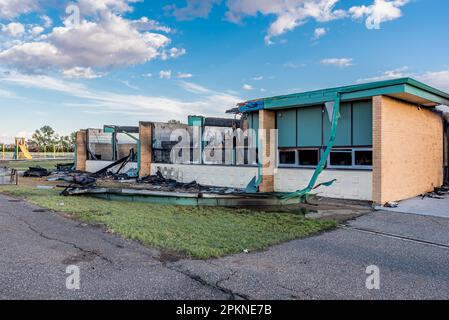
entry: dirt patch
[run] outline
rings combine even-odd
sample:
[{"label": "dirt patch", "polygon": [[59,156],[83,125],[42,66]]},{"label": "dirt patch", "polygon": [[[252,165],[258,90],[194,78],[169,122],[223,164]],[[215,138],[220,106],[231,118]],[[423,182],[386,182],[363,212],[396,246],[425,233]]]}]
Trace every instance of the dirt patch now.
[{"label": "dirt patch", "polygon": [[158,257],[156,257],[157,260],[164,263],[168,263],[177,262],[184,259],[189,259],[189,258],[186,254],[172,250],[163,250]]}]

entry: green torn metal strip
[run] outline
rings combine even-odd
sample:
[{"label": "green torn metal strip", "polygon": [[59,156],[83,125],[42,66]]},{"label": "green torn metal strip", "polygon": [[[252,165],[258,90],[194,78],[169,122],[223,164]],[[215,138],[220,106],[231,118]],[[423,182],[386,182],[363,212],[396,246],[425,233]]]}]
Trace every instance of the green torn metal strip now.
[{"label": "green torn metal strip", "polygon": [[[323,171],[325,167],[328,157],[335,143],[336,135],[338,126],[338,122],[340,114],[341,97],[341,93],[337,92],[336,94],[334,107],[333,111],[331,131],[328,144],[326,149],[322,156],[320,161],[307,187],[282,197],[282,199],[287,200],[294,198],[299,198],[303,202],[310,193],[315,187],[318,179],[320,175]],[[334,180],[321,184],[328,187],[332,185],[336,181]]]}]

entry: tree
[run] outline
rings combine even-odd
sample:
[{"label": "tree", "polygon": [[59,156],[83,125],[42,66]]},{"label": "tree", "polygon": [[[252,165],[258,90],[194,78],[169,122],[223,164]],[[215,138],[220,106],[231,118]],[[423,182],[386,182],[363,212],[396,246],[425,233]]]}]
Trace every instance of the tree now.
[{"label": "tree", "polygon": [[56,143],[56,138],[55,131],[49,126],[43,126],[43,127],[35,131],[35,132],[32,137],[32,142],[33,142],[38,146],[41,151],[46,150],[50,151],[52,148]]}]

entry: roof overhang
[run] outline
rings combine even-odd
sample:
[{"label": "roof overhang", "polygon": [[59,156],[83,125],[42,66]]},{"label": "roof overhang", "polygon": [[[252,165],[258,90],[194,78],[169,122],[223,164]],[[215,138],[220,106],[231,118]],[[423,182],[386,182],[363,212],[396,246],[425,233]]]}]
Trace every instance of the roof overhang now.
[{"label": "roof overhang", "polygon": [[238,105],[241,112],[250,112],[263,109],[281,109],[297,107],[303,107],[321,104],[329,101],[333,101],[339,93],[341,97],[341,101],[345,102],[366,99],[381,95],[389,96],[416,104],[425,107],[434,107],[440,105],[449,105],[449,94],[410,78],[402,78],[393,80],[383,81],[336,88],[313,91],[308,92],[248,101]]}]

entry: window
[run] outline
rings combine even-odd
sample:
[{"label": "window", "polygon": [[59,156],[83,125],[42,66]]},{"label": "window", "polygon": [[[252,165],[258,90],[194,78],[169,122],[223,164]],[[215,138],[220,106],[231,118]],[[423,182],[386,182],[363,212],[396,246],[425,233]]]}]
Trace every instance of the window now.
[{"label": "window", "polygon": [[335,149],[331,151],[328,161],[328,168],[343,168],[366,169],[371,169],[373,165],[373,154],[372,149]]},{"label": "window", "polygon": [[319,150],[308,149],[306,150],[298,150],[299,165],[302,166],[317,166],[319,162]]},{"label": "window", "polygon": [[352,150],[334,150],[330,153],[329,162],[329,167],[352,167],[353,161],[352,162],[353,158]]},{"label": "window", "polygon": [[279,161],[280,165],[296,165],[296,151],[280,151],[279,156]]},{"label": "window", "polygon": [[373,154],[372,150],[356,150],[354,151],[355,157],[355,166],[368,167],[372,167],[373,165]]}]

